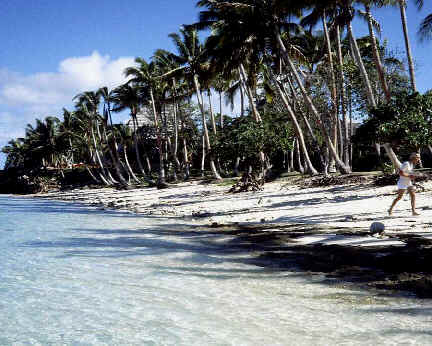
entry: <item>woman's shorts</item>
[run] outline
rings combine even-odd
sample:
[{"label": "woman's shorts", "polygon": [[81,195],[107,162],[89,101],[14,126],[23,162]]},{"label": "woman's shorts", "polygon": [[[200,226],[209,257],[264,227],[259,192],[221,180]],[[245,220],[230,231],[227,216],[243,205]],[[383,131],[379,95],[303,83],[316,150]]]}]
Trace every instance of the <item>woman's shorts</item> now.
[{"label": "woman's shorts", "polygon": [[404,189],[408,189],[413,187],[413,185],[411,181],[410,180],[407,184],[407,182],[404,182],[398,181],[397,186],[399,190]]}]

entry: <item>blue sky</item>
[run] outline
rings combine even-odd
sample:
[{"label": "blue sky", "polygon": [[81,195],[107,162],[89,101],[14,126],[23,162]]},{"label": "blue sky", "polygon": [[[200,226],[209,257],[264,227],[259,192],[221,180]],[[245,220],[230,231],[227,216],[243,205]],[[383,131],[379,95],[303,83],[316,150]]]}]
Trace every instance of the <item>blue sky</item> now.
[{"label": "blue sky", "polygon": [[[198,10],[195,6],[196,0],[130,0],[122,2],[115,0],[0,0],[0,11],[2,18],[0,25],[0,40],[2,44],[0,56],[0,146],[4,146],[9,139],[23,135],[26,123],[33,123],[35,118],[44,118],[49,115],[59,115],[63,107],[72,108],[72,97],[81,91],[94,90],[103,85],[112,87],[121,84],[124,80],[122,73],[124,68],[131,65],[135,56],[150,58],[157,48],[172,49],[169,33],[178,31],[180,26],[197,20]],[[416,74],[419,91],[424,91],[432,88],[432,69],[430,65],[430,57],[432,42],[420,44],[416,36],[419,22],[428,13],[432,13],[432,5],[429,1],[420,14],[410,2],[407,13],[412,46],[417,68]],[[404,52],[404,45],[398,8],[388,8],[375,11],[375,15],[382,25],[383,33],[382,38],[387,38],[391,48]],[[357,36],[367,33],[367,28],[365,24],[356,21],[355,30]],[[5,158],[0,155],[0,168]]]}]

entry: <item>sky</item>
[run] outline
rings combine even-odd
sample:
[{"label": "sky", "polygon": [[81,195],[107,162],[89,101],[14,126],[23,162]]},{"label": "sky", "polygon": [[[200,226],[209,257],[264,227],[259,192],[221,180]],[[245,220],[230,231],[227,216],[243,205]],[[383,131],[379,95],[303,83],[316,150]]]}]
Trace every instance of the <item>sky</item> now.
[{"label": "sky", "polygon": [[[27,123],[34,124],[34,119],[54,115],[60,117],[62,108],[72,109],[74,96],[83,91],[95,90],[102,86],[114,87],[124,82],[123,68],[133,65],[134,58],[138,56],[149,59],[157,48],[172,50],[173,46],[168,34],[178,31],[181,25],[197,21],[199,9],[195,6],[197,0],[129,0],[121,2],[117,0],[0,0],[0,11],[2,18],[0,25],[0,147],[4,147],[10,139],[23,136]],[[420,20],[432,11],[432,3],[428,1],[423,10],[418,13],[413,0],[409,1],[407,13],[413,53],[415,60],[418,89],[423,92],[432,88],[432,70],[429,55],[432,51],[432,42],[420,43],[416,35]],[[382,39],[387,38],[391,49],[404,53],[404,44],[398,8],[387,8],[373,12],[382,27]],[[367,34],[366,24],[356,20],[354,27],[356,37]],[[0,168],[4,166],[4,155],[0,153]]]}]

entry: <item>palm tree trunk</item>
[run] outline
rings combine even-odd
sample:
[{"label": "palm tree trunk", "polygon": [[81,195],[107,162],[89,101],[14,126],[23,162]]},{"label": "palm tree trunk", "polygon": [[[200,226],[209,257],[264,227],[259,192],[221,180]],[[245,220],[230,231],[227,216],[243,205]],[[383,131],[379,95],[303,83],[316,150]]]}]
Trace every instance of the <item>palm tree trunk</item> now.
[{"label": "palm tree trunk", "polygon": [[304,174],[304,168],[301,162],[301,155],[298,143],[298,138],[295,138],[294,146],[296,151],[295,150],[296,154],[297,164],[299,168],[299,172],[303,174]]},{"label": "palm tree trunk", "polygon": [[349,141],[348,122],[346,105],[345,84],[345,78],[343,68],[343,60],[341,43],[340,36],[340,29],[339,25],[336,25],[336,35],[337,51],[338,61],[339,81],[339,85],[341,104],[343,123],[344,124],[343,129],[343,140],[344,144],[343,151],[343,157],[344,161],[347,166],[351,166],[350,162],[349,147]]},{"label": "palm tree trunk", "polygon": [[[96,131],[101,148],[102,148],[103,142],[102,135],[100,129],[99,120],[98,122],[96,115],[95,118],[95,123]],[[118,184],[118,181],[115,179],[114,178],[111,173],[109,167],[105,167],[106,171],[106,174],[114,184]],[[102,155],[101,157],[101,161],[105,163],[106,161],[104,157]],[[102,125],[101,125],[102,127],[104,126]],[[109,151],[109,148],[108,149]]]},{"label": "palm tree trunk", "polygon": [[[185,137],[185,117],[182,110],[180,106],[179,105],[180,124],[182,139],[183,147],[183,151],[184,171],[184,178],[185,180],[189,179],[190,175],[190,167],[189,158],[188,154],[187,141]],[[190,103],[190,98],[189,101]]]},{"label": "palm tree trunk", "polygon": [[401,163],[395,154],[391,147],[389,143],[384,143],[383,146],[387,154],[395,167],[395,168],[399,169],[401,165]]},{"label": "palm tree trunk", "polygon": [[[144,154],[144,157],[145,163],[147,167],[148,174],[147,175],[151,181],[152,177],[151,179],[152,170],[152,166],[149,158],[147,154]],[[141,159],[140,160],[141,162]]]},{"label": "palm tree trunk", "polygon": [[[347,27],[351,45],[350,46],[354,57],[356,61],[358,66],[364,82],[368,100],[369,105],[374,108],[376,107],[376,103],[370,82],[367,72],[363,63],[363,61],[353,32],[351,23],[349,23]],[[375,143],[376,151],[378,156],[382,155],[381,154],[380,147],[380,143]]]},{"label": "palm tree trunk", "polygon": [[[136,114],[132,113],[131,112],[131,116],[133,125],[133,138],[135,153],[138,166],[141,172],[145,177],[146,173],[144,169],[141,161],[141,157],[138,144],[137,131],[137,125]],[[152,171],[149,171],[149,176],[151,172]]]},{"label": "palm tree trunk", "polygon": [[[287,81],[290,88],[291,94],[291,96],[293,100],[293,105],[294,113],[299,113],[305,125],[312,140],[312,144],[317,152],[318,152],[321,164],[323,169],[324,169],[324,156],[322,152],[321,146],[320,146],[317,138],[308,119],[302,110],[295,109],[295,106],[299,104],[298,97],[290,78],[287,78]],[[287,96],[288,94],[285,88],[283,88],[284,91]]]},{"label": "palm tree trunk", "polygon": [[234,167],[234,176],[238,177],[239,176],[239,172],[240,158],[241,157],[237,156],[236,159]]},{"label": "palm tree trunk", "polygon": [[365,68],[357,42],[354,35],[351,23],[350,22],[347,26],[349,38],[351,43],[352,52],[355,60],[359,68],[361,76],[362,76],[368,101],[371,107],[376,107],[376,104],[373,92],[367,72]]},{"label": "palm tree trunk", "polygon": [[384,73],[384,69],[382,65],[380,56],[376,42],[376,39],[373,26],[371,10],[369,5],[365,4],[365,9],[367,18],[369,33],[371,41],[373,53],[375,64],[383,91],[385,95],[387,103],[391,101],[391,97],[386,79]]},{"label": "palm tree trunk", "polygon": [[159,170],[158,185],[166,183],[165,182],[165,176],[164,157],[162,145],[162,141],[161,137],[160,128],[158,124],[158,117],[156,109],[155,101],[154,97],[153,90],[154,89],[150,88],[150,94],[152,103],[152,107],[154,118],[154,125],[156,130],[157,142],[158,149],[159,155]]},{"label": "palm tree trunk", "polygon": [[89,165],[85,165],[85,167],[87,171],[91,177],[96,183],[100,184],[102,182],[93,174],[88,166]]},{"label": "palm tree trunk", "polygon": [[[322,17],[322,22],[323,26],[327,52],[328,58],[330,75],[331,79],[331,87],[330,87],[332,103],[332,117],[330,122],[331,124],[331,132],[334,146],[337,150],[337,132],[338,112],[337,91],[336,84],[336,80],[334,72],[333,57],[333,51],[332,53],[330,38],[327,26],[325,10]],[[336,172],[335,163],[333,157],[330,163],[330,172]]]},{"label": "palm tree trunk", "polygon": [[205,159],[206,155],[205,144],[205,137],[206,136],[202,135],[202,148],[201,165],[201,177],[204,177],[205,175]]},{"label": "palm tree trunk", "polygon": [[127,145],[125,144],[123,144],[123,152],[126,165],[127,168],[130,175],[137,183],[140,183],[139,179],[137,178],[132,169],[129,162],[127,155]]},{"label": "palm tree trunk", "polygon": [[216,123],[214,114],[213,109],[211,98],[211,92],[209,88],[207,91],[209,106],[210,117],[212,125],[212,130],[214,135],[216,135],[217,134]]},{"label": "palm tree trunk", "polygon": [[[247,78],[246,73],[243,64],[240,64],[239,68],[238,69],[240,77],[241,82],[246,90],[246,91],[251,109],[252,109],[252,113],[254,118],[257,123],[261,123],[262,119],[254,101],[254,97],[251,89],[247,83],[246,84]],[[265,155],[261,150],[258,154],[260,160],[261,168],[261,174],[263,178],[266,173],[265,164]]]},{"label": "palm tree trunk", "polygon": [[190,165],[189,161],[188,156],[187,142],[185,138],[183,138],[183,145],[184,163],[184,178],[185,180],[189,179],[190,175]]},{"label": "palm tree trunk", "polygon": [[[100,168],[100,176],[103,182],[107,185],[112,185],[112,182],[108,176],[106,175],[104,166],[100,157],[99,152],[97,145],[96,140],[94,133],[93,124],[91,124],[91,136],[95,150],[95,154],[97,161],[98,164]],[[90,151],[90,156],[93,161],[94,164],[96,164],[93,153],[91,152]]]},{"label": "palm tree trunk", "polygon": [[294,142],[293,144],[293,149],[289,151],[289,172],[294,171]]},{"label": "palm tree trunk", "polygon": [[241,82],[245,89],[254,118],[256,122],[261,122],[262,120],[255,103],[253,97],[252,91],[246,82],[247,82],[247,78],[245,70],[243,64],[240,64],[239,69],[238,67]]},{"label": "palm tree trunk", "polygon": [[107,144],[109,153],[114,166],[116,172],[122,184],[128,185],[128,183],[124,177],[121,171],[120,166],[119,160],[117,160],[117,156],[116,156],[112,147],[110,146],[108,136],[106,132],[106,128],[107,127],[103,126],[103,134],[105,141]]},{"label": "palm tree trunk", "polygon": [[407,57],[412,88],[413,92],[417,92],[416,84],[414,66],[411,49],[408,31],[406,13],[405,9],[406,7],[406,0],[399,0],[399,3],[401,19],[404,36]]},{"label": "palm tree trunk", "polygon": [[[203,128],[204,137],[207,151],[210,151],[211,149],[210,141],[207,126],[205,115],[205,113],[199,85],[198,80],[198,76],[194,74],[193,80],[198,102],[202,116]],[[222,179],[217,170],[214,161],[213,157],[210,155],[209,160],[210,166],[213,174],[216,179],[220,180]]]},{"label": "palm tree trunk", "polygon": [[335,157],[336,162],[345,173],[350,173],[351,171],[350,167],[345,165],[343,161],[339,157],[326,128],[323,123],[320,116],[313,103],[306,91],[295,66],[291,60],[284,44],[278,30],[277,29],[275,33],[279,45],[281,49],[282,55],[285,61],[293,75],[301,91],[306,103],[310,109],[312,114],[316,117],[317,123],[320,128],[324,138],[329,148],[331,153]]},{"label": "palm tree trunk", "polygon": [[311,174],[318,174],[318,171],[314,167],[309,157],[304,138],[303,132],[293,111],[284,93],[281,89],[279,82],[270,67],[269,70],[270,75],[285,106],[288,114],[294,127],[296,134],[297,138],[299,139],[300,145],[304,154],[306,163],[307,163],[308,169]]},{"label": "palm tree trunk", "polygon": [[177,107],[178,107],[177,103],[176,90],[176,83],[174,78],[173,81],[174,98],[173,105],[173,118],[174,138],[174,142],[172,156],[173,154],[175,165],[175,170],[180,168],[180,163],[177,155],[178,153],[178,137],[179,139],[178,130]]},{"label": "palm tree trunk", "polygon": [[222,111],[222,93],[223,92],[219,91],[219,112],[220,116],[219,123],[221,129],[223,129],[224,123],[224,121]]},{"label": "palm tree trunk", "polygon": [[244,90],[241,82],[240,85],[240,93],[241,103],[241,107],[240,116],[243,117],[244,115],[244,108],[245,110],[244,103]]}]

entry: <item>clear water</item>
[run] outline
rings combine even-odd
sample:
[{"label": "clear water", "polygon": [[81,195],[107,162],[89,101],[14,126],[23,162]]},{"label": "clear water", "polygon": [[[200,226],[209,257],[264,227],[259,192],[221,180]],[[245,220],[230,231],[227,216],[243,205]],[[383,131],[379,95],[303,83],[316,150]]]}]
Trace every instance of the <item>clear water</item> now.
[{"label": "clear water", "polygon": [[431,315],[432,301],[405,297],[389,297],[358,290],[348,290],[326,283],[323,277],[294,272],[280,271],[269,266],[255,266],[252,260],[255,254],[230,246],[229,238],[213,234],[192,232],[184,221],[100,211],[58,202],[0,197],[0,345],[271,345],[432,344]]}]

